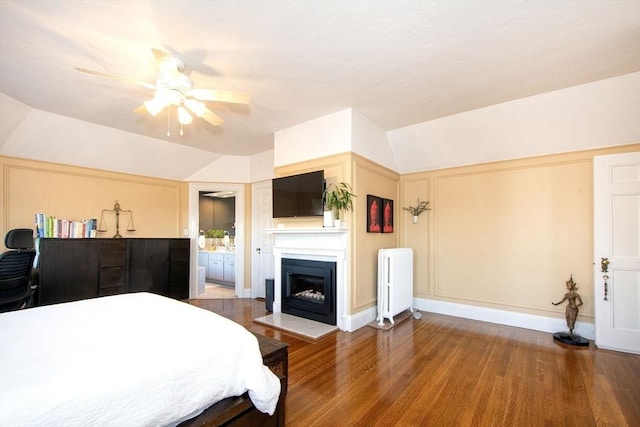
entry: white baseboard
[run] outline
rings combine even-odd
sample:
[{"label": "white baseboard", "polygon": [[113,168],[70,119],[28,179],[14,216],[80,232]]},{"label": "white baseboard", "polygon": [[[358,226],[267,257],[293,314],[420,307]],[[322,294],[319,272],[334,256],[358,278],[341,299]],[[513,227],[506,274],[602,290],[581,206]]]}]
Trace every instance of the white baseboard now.
[{"label": "white baseboard", "polygon": [[360,328],[365,326],[369,323],[375,320],[377,316],[377,307],[372,307],[367,309],[346,317],[345,326],[346,324],[346,331],[352,332]]},{"label": "white baseboard", "polygon": [[[495,309],[420,298],[414,298],[414,308],[420,311],[441,314],[498,324],[523,328],[550,333],[567,331],[566,319],[561,319]],[[345,317],[345,331],[352,332],[375,320],[377,316],[377,307],[372,307]],[[595,331],[593,323],[576,322],[575,331],[578,335],[590,340],[595,340]],[[247,289],[247,297],[250,297],[251,289]]]},{"label": "white baseboard", "polygon": [[[495,309],[461,304],[420,298],[414,298],[414,308],[422,311],[464,318],[511,326],[552,333],[557,332],[567,332],[568,330],[565,319],[561,319]],[[583,322],[576,322],[575,327],[575,332],[579,335],[590,340],[595,340],[595,333],[594,324]]]}]

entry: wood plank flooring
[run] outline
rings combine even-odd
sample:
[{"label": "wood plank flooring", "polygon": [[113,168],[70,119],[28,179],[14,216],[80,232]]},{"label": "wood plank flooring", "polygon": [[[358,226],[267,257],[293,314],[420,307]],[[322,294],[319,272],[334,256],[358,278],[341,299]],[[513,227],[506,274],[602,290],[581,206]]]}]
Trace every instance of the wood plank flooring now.
[{"label": "wood plank flooring", "polygon": [[192,304],[216,312],[241,324],[251,331],[275,338],[289,344],[289,391],[286,403],[286,426],[610,426],[640,426],[640,356],[598,349],[592,344],[588,347],[572,347],[554,342],[551,334],[440,315],[424,313],[421,320],[410,318],[388,331],[365,327],[351,333],[341,331],[313,342],[254,323],[252,319],[265,315],[264,302],[248,299],[226,299],[222,300],[190,300]]}]

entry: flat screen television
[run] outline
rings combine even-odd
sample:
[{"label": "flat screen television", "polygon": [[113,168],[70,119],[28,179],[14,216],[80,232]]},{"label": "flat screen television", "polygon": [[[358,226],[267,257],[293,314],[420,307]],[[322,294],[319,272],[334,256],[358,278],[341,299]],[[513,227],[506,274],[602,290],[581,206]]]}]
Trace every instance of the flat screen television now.
[{"label": "flat screen television", "polygon": [[273,218],[302,217],[323,216],[323,202],[322,197],[325,186],[324,179],[324,171],[318,171],[284,177],[272,179],[272,194]]}]

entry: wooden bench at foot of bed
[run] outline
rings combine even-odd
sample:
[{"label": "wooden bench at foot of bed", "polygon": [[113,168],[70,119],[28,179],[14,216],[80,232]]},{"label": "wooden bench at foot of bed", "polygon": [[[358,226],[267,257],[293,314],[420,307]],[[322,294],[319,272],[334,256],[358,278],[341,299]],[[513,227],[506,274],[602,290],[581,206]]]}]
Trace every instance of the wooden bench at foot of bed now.
[{"label": "wooden bench at foot of bed", "polygon": [[247,393],[237,396],[224,399],[208,408],[199,416],[181,423],[178,427],[227,426],[239,427],[244,426],[285,426],[285,398],[287,393],[288,373],[288,344],[258,334],[254,334],[258,340],[264,364],[270,368],[280,379],[281,383],[280,397],[274,414],[270,416],[257,410],[253,405]]}]

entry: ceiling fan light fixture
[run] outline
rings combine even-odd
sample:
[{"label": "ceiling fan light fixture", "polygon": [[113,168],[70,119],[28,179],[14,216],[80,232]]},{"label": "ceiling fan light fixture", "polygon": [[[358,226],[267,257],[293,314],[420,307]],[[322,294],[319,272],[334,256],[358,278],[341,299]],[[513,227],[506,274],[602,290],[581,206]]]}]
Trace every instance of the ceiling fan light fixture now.
[{"label": "ceiling fan light fixture", "polygon": [[178,120],[181,125],[187,125],[193,122],[193,117],[189,113],[186,108],[182,107],[184,106],[179,106],[178,109]]},{"label": "ceiling fan light fixture", "polygon": [[98,76],[111,78],[155,90],[154,98],[144,102],[143,106],[138,107],[134,111],[139,112],[145,108],[153,116],[157,116],[166,106],[167,110],[167,136],[171,136],[170,128],[172,111],[172,106],[176,106],[178,119],[180,126],[180,134],[183,135],[182,126],[193,123],[193,115],[197,116],[212,126],[220,126],[225,122],[222,118],[212,111],[208,107],[203,101],[207,101],[242,104],[250,104],[250,95],[240,92],[209,89],[194,88],[194,83],[188,75],[184,73],[186,62],[163,51],[152,48],[152,53],[160,65],[155,84],[145,82],[130,78],[82,68],[77,68],[78,71]]}]

